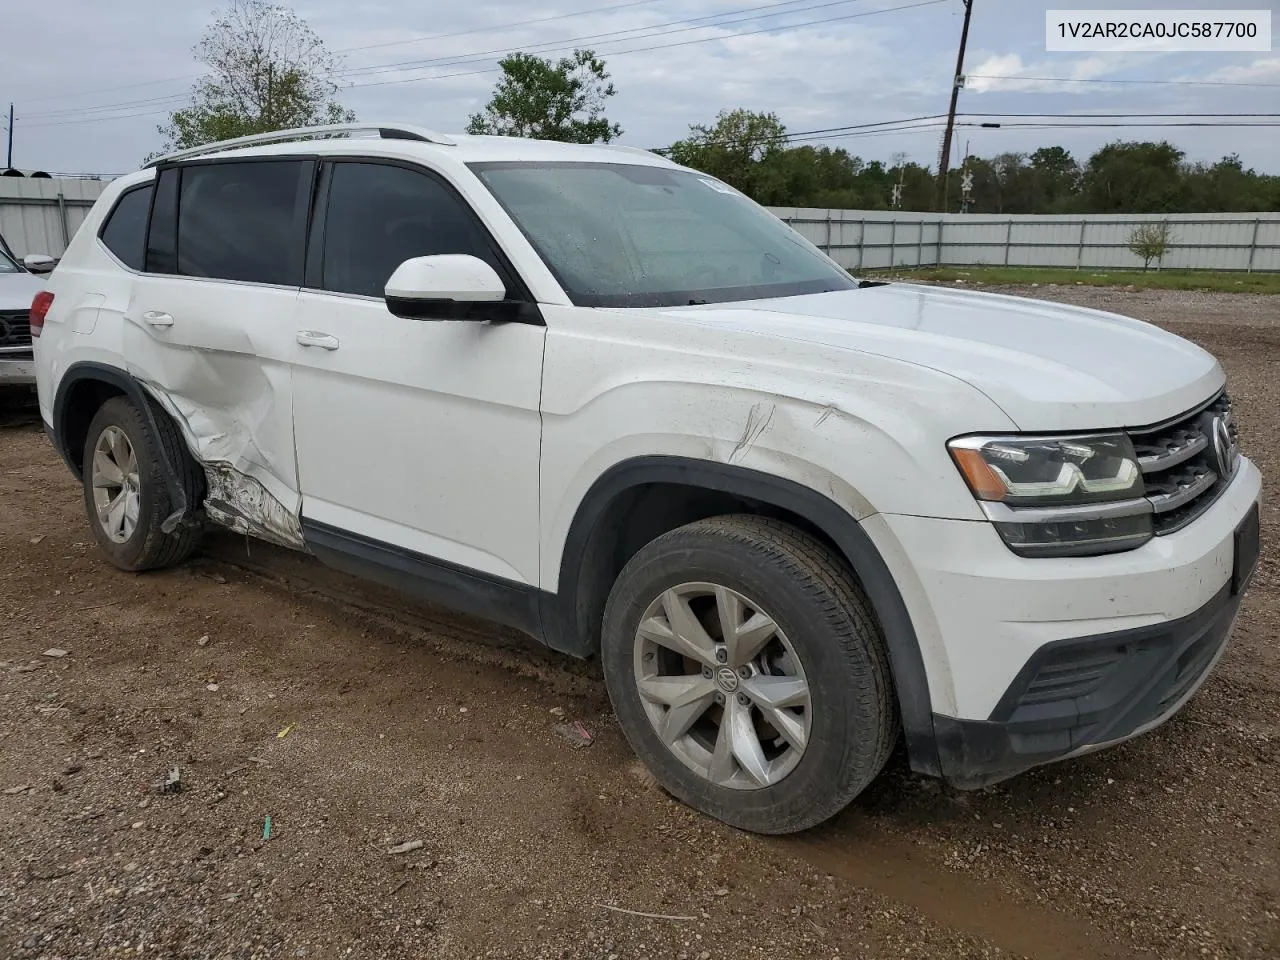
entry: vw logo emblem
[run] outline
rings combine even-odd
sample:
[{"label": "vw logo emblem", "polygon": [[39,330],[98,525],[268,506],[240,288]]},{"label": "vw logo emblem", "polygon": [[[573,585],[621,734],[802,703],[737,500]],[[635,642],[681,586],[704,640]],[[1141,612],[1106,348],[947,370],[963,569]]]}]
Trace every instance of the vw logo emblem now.
[{"label": "vw logo emblem", "polygon": [[738,686],[738,676],[736,671],[732,668],[728,666],[721,666],[716,673],[716,680],[719,686],[726,692],[731,693],[735,692]]},{"label": "vw logo emblem", "polygon": [[1215,416],[1211,424],[1213,448],[1220,477],[1227,479],[1233,475],[1239,455],[1238,443],[1231,433],[1229,416]]}]

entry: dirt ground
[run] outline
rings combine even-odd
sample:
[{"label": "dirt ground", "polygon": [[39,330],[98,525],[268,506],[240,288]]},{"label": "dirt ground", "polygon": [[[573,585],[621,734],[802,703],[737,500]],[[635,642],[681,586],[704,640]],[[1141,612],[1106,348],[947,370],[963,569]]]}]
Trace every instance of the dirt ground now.
[{"label": "dirt ground", "polygon": [[[698,958],[1278,958],[1280,945],[1280,568],[1265,554],[1229,650],[1212,678],[1177,718],[1151,735],[1105,753],[1039,770],[985,791],[961,794],[909,773],[901,756],[837,821],[800,837],[764,839],[725,828],[669,800],[636,764],[611,717],[596,666],[564,660],[482,624],[407,603],[328,572],[305,558],[224,536],[183,569],[137,577],[114,572],[91,545],[76,485],[30,416],[8,409],[0,433],[0,958],[451,958],[455,957]],[[1021,292],[1098,306],[1156,321],[1212,350],[1227,367],[1247,452],[1271,478],[1280,468],[1280,298],[1045,287]],[[583,749],[556,729],[577,720],[595,739]],[[162,795],[151,790],[176,765],[183,790]],[[1264,506],[1264,539],[1275,541],[1280,515]]]}]

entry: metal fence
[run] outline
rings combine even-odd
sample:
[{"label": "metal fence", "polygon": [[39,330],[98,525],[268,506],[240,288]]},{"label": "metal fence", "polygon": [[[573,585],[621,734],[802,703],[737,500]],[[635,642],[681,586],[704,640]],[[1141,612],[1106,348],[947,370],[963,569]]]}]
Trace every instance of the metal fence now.
[{"label": "metal fence", "polygon": [[[770,208],[846,268],[857,270],[925,266],[1021,266],[1087,269],[1135,269],[1143,262],[1129,250],[1130,234],[1138,225],[1168,222],[1173,235],[1161,268],[1237,271],[1280,271],[1280,213],[1177,215],[1000,216],[790,208]],[[0,177],[0,232],[19,256],[37,252],[60,257],[107,182],[94,180]]]},{"label": "metal fence", "polygon": [[1129,250],[1130,236],[1139,225],[1168,222],[1172,239],[1159,268],[1254,272],[1280,270],[1280,213],[1176,215],[1005,216],[784,208],[771,208],[774,213],[850,270],[927,266],[1018,266],[1116,270],[1142,268],[1143,261]]},{"label": "metal fence", "polygon": [[56,179],[17,177],[0,177],[0,233],[19,257],[29,254],[43,254],[60,257],[97,198],[105,188],[106,182],[83,179]]}]

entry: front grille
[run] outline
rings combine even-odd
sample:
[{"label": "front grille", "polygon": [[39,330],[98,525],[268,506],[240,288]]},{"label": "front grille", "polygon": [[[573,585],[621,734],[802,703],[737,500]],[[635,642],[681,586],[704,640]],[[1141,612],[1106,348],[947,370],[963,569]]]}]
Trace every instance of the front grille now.
[{"label": "front grille", "polygon": [[20,311],[0,311],[0,356],[23,351],[30,353],[32,342],[29,321],[29,310]]},{"label": "front grille", "polygon": [[1209,404],[1175,421],[1154,427],[1129,431],[1143,473],[1147,496],[1154,509],[1153,524],[1156,535],[1169,534],[1186,526],[1207,510],[1226,488],[1238,463],[1238,433],[1232,417],[1230,397],[1224,392]]}]

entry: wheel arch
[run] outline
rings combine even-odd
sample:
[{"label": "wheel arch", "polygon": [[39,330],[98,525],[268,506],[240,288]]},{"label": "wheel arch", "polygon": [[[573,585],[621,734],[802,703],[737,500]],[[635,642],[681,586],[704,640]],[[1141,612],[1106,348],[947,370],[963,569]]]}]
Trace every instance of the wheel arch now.
[{"label": "wheel arch", "polygon": [[603,605],[617,573],[630,555],[656,536],[695,520],[737,510],[758,513],[788,521],[835,548],[849,564],[868,597],[883,629],[912,768],[920,772],[938,774],[930,697],[923,657],[905,602],[885,561],[855,517],[820,492],[791,480],[728,464],[671,456],[643,456],[616,464],[597,479],[580,503],[566,537],[555,596],[547,594],[542,619],[544,637],[551,647],[580,657],[597,652]]},{"label": "wheel arch", "polygon": [[[83,454],[90,423],[97,412],[106,401],[117,396],[126,396],[137,406],[153,436],[159,437],[156,417],[169,415],[161,409],[137,380],[126,372],[105,364],[85,361],[71,365],[60,378],[53,405],[52,441],[69,468],[78,480],[83,480]],[[166,485],[174,511],[161,527],[167,533],[189,517],[199,505],[190,503],[177,478],[175,468],[162,444],[157,444],[165,475]]]}]

